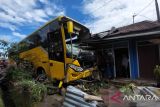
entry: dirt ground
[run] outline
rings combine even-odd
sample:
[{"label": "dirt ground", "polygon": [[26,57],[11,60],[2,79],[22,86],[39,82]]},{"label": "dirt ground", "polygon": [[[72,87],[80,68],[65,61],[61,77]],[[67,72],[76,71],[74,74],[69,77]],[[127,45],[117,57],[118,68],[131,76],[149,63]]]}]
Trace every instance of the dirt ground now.
[{"label": "dirt ground", "polygon": [[35,107],[61,107],[63,102],[64,97],[60,95],[56,94],[52,95],[48,95],[43,102],[38,103]]}]

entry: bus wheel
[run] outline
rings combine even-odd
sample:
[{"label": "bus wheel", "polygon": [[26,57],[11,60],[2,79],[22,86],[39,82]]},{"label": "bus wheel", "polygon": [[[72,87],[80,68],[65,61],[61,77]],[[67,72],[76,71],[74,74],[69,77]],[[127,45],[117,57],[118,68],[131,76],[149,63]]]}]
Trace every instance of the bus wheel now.
[{"label": "bus wheel", "polygon": [[41,82],[45,82],[47,79],[47,75],[46,77],[45,70],[42,68],[38,68],[37,71],[36,81]]}]

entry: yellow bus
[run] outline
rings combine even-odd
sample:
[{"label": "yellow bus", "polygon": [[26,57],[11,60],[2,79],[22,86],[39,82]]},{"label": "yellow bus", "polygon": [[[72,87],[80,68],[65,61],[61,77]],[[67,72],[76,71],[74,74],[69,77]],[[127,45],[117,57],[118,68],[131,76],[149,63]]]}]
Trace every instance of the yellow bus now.
[{"label": "yellow bus", "polygon": [[87,77],[91,75],[92,71],[88,69],[83,69],[80,65],[78,61],[79,60],[76,60],[78,49],[77,49],[73,47],[90,37],[90,32],[88,28],[74,20],[65,16],[61,16],[57,18],[53,20],[52,20],[28,36],[19,43],[18,44],[19,53],[19,57],[24,60],[26,60],[32,63],[35,69],[36,75],[38,76],[44,74],[48,77],[52,79],[55,79],[61,82],[65,82],[65,83]]}]

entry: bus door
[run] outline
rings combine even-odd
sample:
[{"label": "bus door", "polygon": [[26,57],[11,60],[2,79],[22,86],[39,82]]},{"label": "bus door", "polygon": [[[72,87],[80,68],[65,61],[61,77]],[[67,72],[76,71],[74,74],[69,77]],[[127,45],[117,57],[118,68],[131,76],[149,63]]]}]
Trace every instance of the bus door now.
[{"label": "bus door", "polygon": [[65,61],[64,56],[64,50],[62,38],[61,31],[59,30],[55,30],[57,31],[50,32],[47,34],[48,42],[48,51],[50,66],[50,70],[51,78],[57,79],[58,80],[62,80],[64,77],[64,59]]}]

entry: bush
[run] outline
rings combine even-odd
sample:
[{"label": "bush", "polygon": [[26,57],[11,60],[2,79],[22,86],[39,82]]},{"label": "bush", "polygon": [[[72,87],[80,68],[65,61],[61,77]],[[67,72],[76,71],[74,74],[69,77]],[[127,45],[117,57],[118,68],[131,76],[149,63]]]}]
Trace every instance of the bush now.
[{"label": "bush", "polygon": [[19,86],[23,88],[21,89],[25,91],[29,91],[29,94],[30,92],[32,102],[38,102],[44,99],[42,98],[44,97],[46,92],[47,92],[47,89],[45,85],[40,83],[35,83],[35,81],[28,80],[24,80],[22,81],[21,81],[17,84],[21,85]]},{"label": "bush", "polygon": [[0,107],[4,107],[3,101],[2,98],[2,94],[0,89]]},{"label": "bush", "polygon": [[7,71],[8,71],[6,76],[7,80],[12,81],[20,81],[24,79],[32,79],[32,74],[29,72],[23,69],[15,67],[16,66],[12,66],[8,68]]},{"label": "bush", "polygon": [[156,78],[156,80],[160,81],[160,66],[159,65],[156,65],[155,69],[154,67],[154,74]]},{"label": "bush", "polygon": [[14,103],[16,106],[17,107],[32,107],[32,106],[34,103],[42,101],[47,92],[47,89],[45,85],[41,83],[35,82],[33,78],[33,71],[25,68],[27,67],[22,65],[21,67],[11,66],[7,69],[8,73],[7,71],[6,79],[11,82],[9,82],[8,88],[11,93],[12,98]]}]

